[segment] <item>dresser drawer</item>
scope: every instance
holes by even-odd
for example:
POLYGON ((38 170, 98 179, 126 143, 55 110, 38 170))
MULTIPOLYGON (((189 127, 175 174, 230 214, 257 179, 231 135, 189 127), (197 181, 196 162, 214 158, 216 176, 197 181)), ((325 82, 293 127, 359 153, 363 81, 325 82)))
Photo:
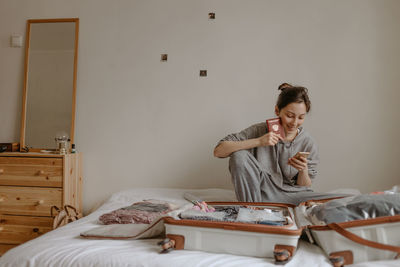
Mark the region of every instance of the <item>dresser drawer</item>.
POLYGON ((0 256, 2 255, 9 250, 19 245, 17 244, 1 244, 0 242, 0 256))
POLYGON ((50 210, 52 205, 61 206, 62 204, 62 189, 58 188, 48 188, 26 187, 0 186, 0 214, 17 215, 50 216, 50 210))
POLYGON ((12 157, 0 157, 0 185, 11 185, 34 186, 57 187, 62 187, 63 167, 63 160, 60 158, 34 158, 12 157))
POLYGON ((7 244, 19 244, 25 242, 29 240, 37 237, 43 234, 52 230, 52 218, 48 217, 40 217, 20 216, 16 216, 0 215, 0 243, 7 244))

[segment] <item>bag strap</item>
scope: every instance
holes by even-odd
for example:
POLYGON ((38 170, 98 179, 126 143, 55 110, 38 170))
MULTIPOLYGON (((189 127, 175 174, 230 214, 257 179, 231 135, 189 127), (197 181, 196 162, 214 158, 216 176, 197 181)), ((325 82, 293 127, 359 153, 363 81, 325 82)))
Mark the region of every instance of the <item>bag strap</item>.
POLYGON ((68 217, 74 220, 78 220, 81 216, 82 215, 77 212, 76 208, 70 205, 66 204, 65 206, 64 204, 64 209, 66 212, 68 217))
POLYGON ((52 206, 51 209, 51 217, 55 217, 56 215, 55 216, 56 212, 58 214, 60 211, 60 209, 56 206, 52 206))
POLYGON ((335 231, 341 235, 359 244, 367 246, 378 249, 386 250, 396 252, 397 254, 396 258, 398 258, 400 254, 400 247, 376 242, 369 240, 363 238, 345 229, 336 223, 332 223, 327 225, 329 228, 335 231))
POLYGON ((76 208, 70 205, 66 204, 65 206, 64 204, 64 209, 67 213, 68 216, 75 216, 77 215, 77 211, 76 208), (74 214, 70 214, 70 213, 69 209, 73 210, 74 214))
POLYGON ((53 223, 53 229, 55 229, 61 226, 62 224, 63 226, 63 222, 67 216, 66 212, 64 211, 66 210, 59 210, 58 214, 54 216, 53 223))
POLYGON ((55 220, 53 222, 53 229, 55 229, 59 227, 63 224, 63 220, 64 220, 66 216, 65 217, 65 212, 64 214, 63 212, 62 217, 55 218, 55 220))

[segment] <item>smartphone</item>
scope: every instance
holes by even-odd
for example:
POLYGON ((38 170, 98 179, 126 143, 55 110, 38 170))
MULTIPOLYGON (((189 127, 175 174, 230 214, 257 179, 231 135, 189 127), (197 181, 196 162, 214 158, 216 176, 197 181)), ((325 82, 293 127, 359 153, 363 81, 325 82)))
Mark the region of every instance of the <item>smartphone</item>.
POLYGON ((298 158, 303 157, 307 158, 310 154, 310 152, 297 152, 295 156, 293 157, 298 158))

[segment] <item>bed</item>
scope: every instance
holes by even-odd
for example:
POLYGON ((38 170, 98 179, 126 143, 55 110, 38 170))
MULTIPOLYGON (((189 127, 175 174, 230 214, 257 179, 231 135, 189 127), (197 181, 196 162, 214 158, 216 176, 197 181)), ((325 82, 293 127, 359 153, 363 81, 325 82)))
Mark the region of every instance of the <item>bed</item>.
MULTIPOLYGON (((100 227, 98 220, 100 215, 145 199, 156 199, 170 201, 179 204, 187 203, 182 194, 188 191, 210 201, 214 200, 233 201, 235 197, 231 190, 217 189, 190 190, 176 189, 138 188, 119 192, 114 194, 100 207, 86 217, 50 232, 10 250, 0 258, 0 267, 20 267, 24 266, 35 267, 58 266, 97 266, 183 266, 274 266, 273 259, 248 257, 225 254, 215 254, 198 251, 176 250, 166 254, 160 254, 160 249, 157 243, 163 239, 159 238, 132 240, 89 239, 81 237, 80 233, 100 227)), ((332 266, 320 248, 300 239, 296 254, 286 266, 332 266)), ((400 260, 360 263, 352 266, 400 266, 400 260)))

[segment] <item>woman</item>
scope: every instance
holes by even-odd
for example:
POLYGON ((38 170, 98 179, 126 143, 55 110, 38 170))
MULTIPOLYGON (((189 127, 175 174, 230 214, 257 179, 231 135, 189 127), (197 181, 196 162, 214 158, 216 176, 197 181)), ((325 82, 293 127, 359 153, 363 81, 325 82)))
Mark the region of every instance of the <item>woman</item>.
POLYGON ((229 166, 236 195, 239 201, 254 202, 281 202, 297 204, 308 199, 319 199, 346 195, 337 195, 313 192, 310 187, 317 174, 316 168, 319 160, 317 145, 308 132, 301 127, 311 107, 311 103, 308 96, 308 90, 304 87, 284 83, 279 86, 280 93, 275 108, 275 113, 279 117, 285 133, 284 138, 273 132, 268 132, 265 122, 253 125, 236 134, 231 134, 222 139, 214 149, 214 156, 221 158, 230 157, 229 166), (297 152, 310 152, 308 158, 304 157, 297 158, 293 157, 297 152))

